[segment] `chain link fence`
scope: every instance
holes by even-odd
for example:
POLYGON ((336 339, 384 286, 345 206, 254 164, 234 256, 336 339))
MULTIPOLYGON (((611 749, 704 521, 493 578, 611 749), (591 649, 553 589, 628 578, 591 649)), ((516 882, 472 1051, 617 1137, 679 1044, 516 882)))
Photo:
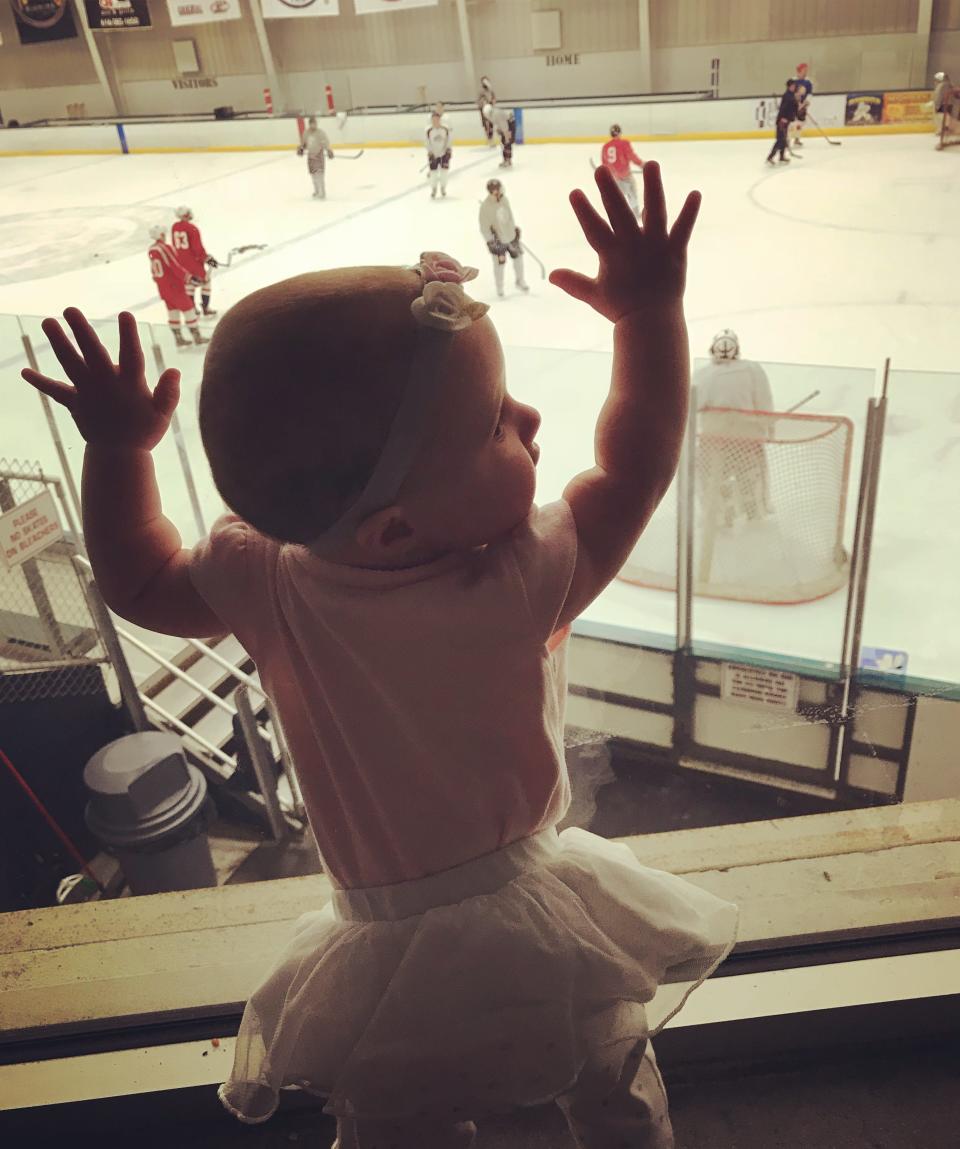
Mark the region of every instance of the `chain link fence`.
POLYGON ((52 495, 64 536, 31 558, 12 566, 0 560, 0 704, 92 693, 104 689, 99 664, 109 661, 85 594, 85 579, 74 560, 80 552, 79 541, 70 528, 71 520, 59 480, 45 475, 39 464, 0 457, 0 515, 6 516, 46 491, 52 495))

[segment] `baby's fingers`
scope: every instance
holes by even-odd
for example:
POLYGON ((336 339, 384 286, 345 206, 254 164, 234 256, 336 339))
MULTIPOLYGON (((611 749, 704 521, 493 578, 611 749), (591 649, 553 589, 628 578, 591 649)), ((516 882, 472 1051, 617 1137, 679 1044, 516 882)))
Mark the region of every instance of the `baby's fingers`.
POLYGON ((700 191, 692 191, 688 196, 670 231, 670 242, 684 249, 688 243, 701 206, 702 197, 700 191))
POLYGON ((644 194, 643 217, 644 233, 650 235, 665 235, 667 220, 665 198, 659 166, 655 161, 648 161, 643 168, 644 194))
POLYGON ((634 214, 611 172, 604 165, 596 170, 595 179, 608 217, 614 232, 622 236, 627 233, 637 231, 637 222, 634 214))
POLYGON ((599 253, 609 245, 613 234, 609 226, 592 206, 586 196, 580 189, 571 192, 569 199, 586 238, 591 247, 599 253))
POLYGON ((88 376, 88 367, 57 320, 48 317, 42 322, 41 326, 58 360, 69 378, 76 384, 86 380, 88 376))
POLYGON ((123 312, 118 316, 119 336, 119 351, 118 364, 122 374, 129 378, 136 378, 142 376, 144 369, 144 359, 138 333, 136 320, 130 312, 123 312))
POLYGON ((163 372, 153 393, 153 402, 154 408, 160 416, 169 421, 179 401, 181 375, 179 369, 171 368, 163 372))
POLYGON ((591 303, 596 289, 596 280, 592 278, 568 269, 556 269, 550 273, 549 282, 571 296, 583 302, 591 303))
POLYGON ((93 328, 78 308, 67 308, 64 313, 64 317, 73 332, 88 369, 100 376, 109 378, 113 376, 113 362, 93 328))
POLYGON ((76 394, 76 390, 62 381, 55 380, 28 367, 21 370, 22 377, 36 389, 60 404, 70 409, 76 394))

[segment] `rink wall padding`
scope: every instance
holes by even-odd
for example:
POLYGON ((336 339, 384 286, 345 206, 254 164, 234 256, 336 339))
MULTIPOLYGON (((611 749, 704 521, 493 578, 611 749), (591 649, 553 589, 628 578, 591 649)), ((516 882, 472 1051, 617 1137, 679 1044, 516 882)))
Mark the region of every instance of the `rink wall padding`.
MULTIPOLYGON (((66 124, 0 131, 0 155, 93 155, 205 152, 282 151, 295 148, 300 143, 297 116, 255 119, 66 124)), ((772 137, 772 97, 671 103, 621 104, 522 108, 525 144, 570 143, 602 144, 612 123, 621 123, 625 134, 634 141, 728 140, 772 137)), ((320 120, 334 148, 422 148, 428 119, 424 112, 351 115, 342 123, 333 115, 320 120)), ((844 125, 846 95, 820 96, 815 106, 819 125, 833 136, 933 132, 928 123, 844 125)), ((478 114, 471 110, 449 112, 456 147, 485 146, 478 114)), ((808 122, 806 134, 814 137, 817 129, 808 122)))

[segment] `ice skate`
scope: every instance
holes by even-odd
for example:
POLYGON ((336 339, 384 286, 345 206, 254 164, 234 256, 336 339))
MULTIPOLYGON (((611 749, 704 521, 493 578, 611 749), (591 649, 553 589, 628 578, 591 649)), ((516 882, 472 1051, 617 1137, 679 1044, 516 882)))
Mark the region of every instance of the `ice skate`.
POLYGON ((779 163, 787 163, 791 162, 789 158, 782 154, 779 159, 779 163))
POLYGON ((190 346, 190 342, 186 339, 181 331, 175 328, 173 331, 174 340, 178 348, 185 348, 190 346))
POLYGON ((522 282, 518 281, 516 285, 519 290, 523 292, 529 292, 529 286, 526 282, 522 282))
POLYGON ((205 307, 202 311, 203 316, 209 318, 216 317, 219 313, 215 310, 205 307))
POLYGON ((198 329, 195 328, 191 330, 194 345, 198 345, 206 344, 210 342, 198 329))
POLYGON ((766 160, 766 163, 771 166, 775 166, 775 161, 772 156, 768 156, 766 160))
POLYGON ((447 190, 445 186, 441 186, 441 196, 446 199, 447 194, 447 190))
POLYGON ((431 199, 435 199, 437 194, 437 190, 434 186, 431 190, 431 199))
POLYGON ((794 142, 792 146, 794 148, 799 148, 804 146, 802 141, 798 137, 794 142))

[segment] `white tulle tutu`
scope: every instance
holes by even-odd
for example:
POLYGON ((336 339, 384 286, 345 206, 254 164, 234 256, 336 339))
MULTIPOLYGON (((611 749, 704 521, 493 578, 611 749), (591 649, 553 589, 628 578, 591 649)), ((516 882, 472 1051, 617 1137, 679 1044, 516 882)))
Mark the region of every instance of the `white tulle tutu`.
POLYGON ((376 889, 336 890, 331 903, 298 919, 293 939, 247 1004, 237 1040, 234 1068, 219 1094, 224 1105, 243 1122, 265 1121, 277 1108, 279 1089, 292 1085, 327 1098, 325 1113, 369 1118, 466 1120, 550 1100, 574 1084, 592 1041, 624 1042, 657 1032, 730 951, 736 936, 737 908, 676 876, 642 866, 627 847, 572 827, 558 835, 553 828, 440 874, 376 889), (597 1033, 598 1018, 621 1017, 623 1033, 597 1033), (644 1009, 617 1009, 618 1003, 639 1003, 644 1009))

